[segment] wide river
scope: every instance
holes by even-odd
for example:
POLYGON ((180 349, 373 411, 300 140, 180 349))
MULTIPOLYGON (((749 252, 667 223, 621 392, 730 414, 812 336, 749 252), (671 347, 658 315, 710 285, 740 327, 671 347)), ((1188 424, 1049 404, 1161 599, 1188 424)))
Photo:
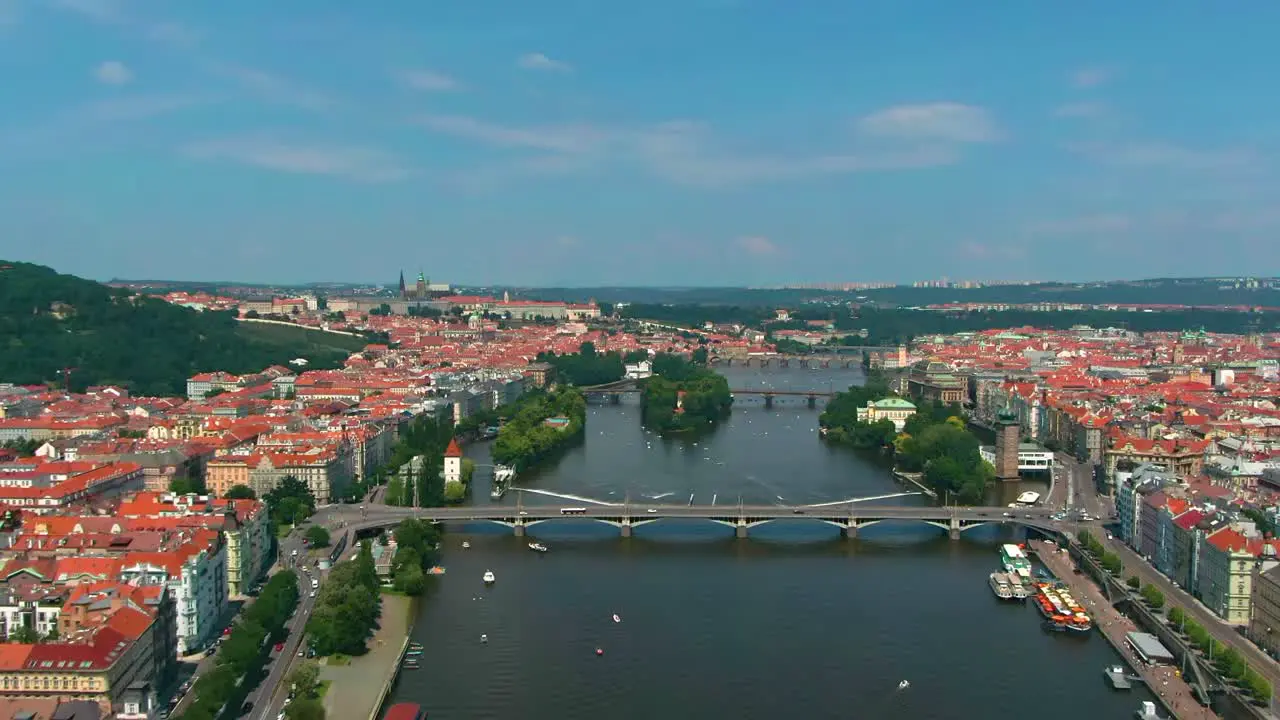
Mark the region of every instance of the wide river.
MULTIPOLYGON (((433 720, 493 718, 547 719, 758 718, 952 719, 1034 717, 1040 720, 1131 717, 1147 691, 1115 692, 1104 683, 1103 669, 1119 659, 1099 634, 1074 638, 1044 632, 1034 607, 998 601, 987 584, 1001 541, 1017 537, 997 527, 970 530, 956 543, 928 525, 884 525, 862 530, 857 541, 844 541, 833 527, 802 521, 760 526, 748 540, 734 540, 730 529, 701 522, 662 522, 640 528, 626 541, 608 526, 573 521, 544 523, 529 531, 551 549, 541 555, 497 527, 450 527, 444 559, 447 573, 422 600, 412 637, 427 647, 422 669, 403 672, 390 700, 420 703, 433 720), (489 589, 480 580, 487 568, 498 577, 489 589)), ((742 503, 811 503, 891 495, 910 491, 894 481, 884 467, 849 450, 825 446, 816 433, 818 413, 798 398, 765 409, 761 400, 739 400, 730 418, 711 434, 688 440, 663 440, 642 429, 635 400, 589 408, 585 442, 550 467, 520 480, 528 489, 611 502, 742 503)), ((858 371, 726 369, 732 388, 840 389, 861 379, 858 371)), ((500 503, 581 505, 583 501, 513 490, 500 503)), ((488 503, 488 469, 477 470, 473 503, 488 503)), ((478 442, 467 451, 482 467, 488 463, 487 445, 478 442)), ((870 502, 933 502, 926 497, 908 496, 870 502)))

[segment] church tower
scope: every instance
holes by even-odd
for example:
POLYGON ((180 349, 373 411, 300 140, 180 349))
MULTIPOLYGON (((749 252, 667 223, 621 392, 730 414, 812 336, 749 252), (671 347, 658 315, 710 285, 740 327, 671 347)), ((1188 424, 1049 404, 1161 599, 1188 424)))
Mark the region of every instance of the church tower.
POLYGON ((428 294, 428 286, 427 281, 423 273, 420 271, 417 278, 416 287, 416 295, 418 300, 426 299, 428 294))
POLYGON ((406 287, 404 275, 403 271, 401 269, 399 279, 399 297, 402 299, 406 298, 406 287))

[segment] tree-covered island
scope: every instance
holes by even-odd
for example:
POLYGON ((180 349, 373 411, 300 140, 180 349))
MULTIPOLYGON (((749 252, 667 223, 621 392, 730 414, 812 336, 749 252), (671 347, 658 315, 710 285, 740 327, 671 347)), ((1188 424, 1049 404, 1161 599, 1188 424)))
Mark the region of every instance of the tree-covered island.
POLYGON ((700 364, 672 354, 658 354, 653 359, 652 376, 644 381, 642 392, 642 420, 648 426, 663 434, 684 432, 716 423, 729 413, 733 399, 726 378, 700 364))
POLYGON ((526 470, 557 455, 572 444, 581 440, 585 426, 586 404, 584 396, 576 389, 565 387, 549 393, 541 393, 521 399, 520 408, 500 429, 491 454, 495 463, 513 467, 519 472, 526 470))
POLYGON ((922 482, 942 497, 964 504, 981 504, 994 477, 994 468, 981 457, 978 438, 967 430, 962 408, 937 402, 916 405, 915 413, 906 418, 900 431, 891 419, 859 419, 859 409, 866 409, 869 403, 894 397, 883 373, 872 371, 866 383, 836 394, 820 417, 819 422, 826 440, 860 449, 886 449, 892 451, 896 468, 904 472, 920 473, 922 482))

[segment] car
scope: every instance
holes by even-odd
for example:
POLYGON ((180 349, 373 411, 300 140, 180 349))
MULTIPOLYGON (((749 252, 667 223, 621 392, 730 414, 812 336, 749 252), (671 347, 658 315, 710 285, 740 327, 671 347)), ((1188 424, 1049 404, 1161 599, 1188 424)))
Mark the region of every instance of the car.
POLYGON ((284 647, 284 642, 279 642, 274 645, 274 651, 278 653, 283 651, 284 647))
POLYGON ((252 702, 246 700, 243 704, 240 711, 242 715, 248 714, 252 710, 253 706, 252 702))
POLYGON ((528 514, 528 512, 523 510, 519 512, 519 515, 523 516, 527 516, 528 514))
POLYGON ((217 651, 217 645, 209 647, 205 650, 204 654, 206 657, 213 656, 217 651))
POLYGON ((1003 515, 1003 517, 1009 518, 1013 518, 1013 514, 1009 512, 1005 512, 1001 514, 1003 515))
POLYGON ((797 514, 797 515, 806 513, 805 512, 805 511, 801 509, 793 509, 793 514, 797 514))
POLYGON ((304 657, 305 655, 305 651, 304 649, 300 647, 296 654, 297 657, 304 657))
POLYGON ((647 513, 655 513, 658 511, 654 508, 648 508, 647 511, 647 513))
POLYGON ((309 594, 309 598, 315 599, 314 598, 316 597, 316 593, 313 589, 309 594))

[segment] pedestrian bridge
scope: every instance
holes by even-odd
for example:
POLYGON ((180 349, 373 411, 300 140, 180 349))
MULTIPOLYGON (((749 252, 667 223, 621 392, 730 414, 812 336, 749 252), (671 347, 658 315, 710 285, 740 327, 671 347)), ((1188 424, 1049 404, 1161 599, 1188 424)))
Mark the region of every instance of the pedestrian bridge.
POLYGON ((381 508, 369 513, 362 527, 376 527, 394 524, 405 517, 438 522, 489 522, 511 527, 516 535, 524 535, 527 529, 551 521, 590 521, 619 527, 622 537, 630 537, 634 528, 664 520, 677 519, 703 520, 734 528, 738 537, 746 538, 751 528, 780 520, 820 522, 837 527, 846 537, 855 538, 859 529, 888 521, 924 523, 946 531, 952 539, 958 539, 963 531, 982 525, 1003 523, 1020 525, 1049 534, 1059 533, 1058 524, 1050 519, 1051 510, 1033 508, 1020 512, 998 507, 932 507, 868 506, 852 503, 836 506, 619 505, 575 507, 509 507, 381 508))

